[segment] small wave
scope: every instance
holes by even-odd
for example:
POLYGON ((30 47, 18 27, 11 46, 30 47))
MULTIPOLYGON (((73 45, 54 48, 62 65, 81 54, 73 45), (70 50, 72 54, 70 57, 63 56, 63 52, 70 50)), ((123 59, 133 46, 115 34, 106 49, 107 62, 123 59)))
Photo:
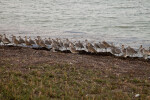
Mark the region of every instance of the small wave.
POLYGON ((73 31, 65 31, 65 33, 74 33, 81 34, 85 34, 85 32, 81 32, 73 31))
POLYGON ((129 9, 140 8, 138 6, 128 7, 123 7, 119 6, 121 7, 112 7, 115 9, 129 9))
POLYGON ((115 28, 134 28, 134 26, 115 26, 115 28))
POLYGON ((108 17, 110 16, 106 17, 108 16, 103 16, 103 18, 115 19, 117 19, 117 17, 108 17))
POLYGON ((134 24, 145 24, 143 25, 147 24, 146 25, 150 23, 150 21, 135 21, 131 23, 134 24))

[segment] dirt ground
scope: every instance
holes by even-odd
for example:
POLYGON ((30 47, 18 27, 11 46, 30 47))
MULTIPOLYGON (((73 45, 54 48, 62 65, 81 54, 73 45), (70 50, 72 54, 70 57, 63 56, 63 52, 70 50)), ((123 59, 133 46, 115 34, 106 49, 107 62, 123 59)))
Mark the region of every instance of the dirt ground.
POLYGON ((150 60, 146 60, 138 58, 124 58, 112 56, 111 54, 105 55, 100 55, 82 54, 76 54, 60 52, 53 52, 46 50, 37 50, 29 48, 22 47, 4 46, 6 47, 0 47, 0 65, 4 65, 6 61, 9 61, 12 65, 19 66, 20 66, 21 70, 25 72, 25 69, 23 69, 23 66, 34 65, 43 64, 41 63, 52 64, 62 64, 66 63, 69 64, 74 65, 77 67, 83 67, 97 69, 104 73, 104 75, 108 76, 107 75, 106 70, 117 75, 123 74, 121 75, 129 74, 135 77, 142 78, 150 79, 150 60))

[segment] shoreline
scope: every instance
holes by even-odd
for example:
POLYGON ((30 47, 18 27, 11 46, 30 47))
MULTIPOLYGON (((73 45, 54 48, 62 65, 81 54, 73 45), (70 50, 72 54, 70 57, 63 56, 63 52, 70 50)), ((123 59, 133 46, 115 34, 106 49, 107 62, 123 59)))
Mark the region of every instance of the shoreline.
MULTIPOLYGON (((103 56, 108 56, 120 59, 124 60, 128 60, 139 61, 150 62, 150 58, 146 59, 145 59, 142 57, 136 57, 138 56, 134 57, 128 57, 130 56, 126 57, 121 56, 123 55, 119 56, 113 55, 112 53, 108 52, 103 52, 91 53, 84 50, 76 50, 78 51, 77 55, 85 55, 96 56, 100 56, 98 57, 103 56)), ((27 48, 29 47, 16 46, 11 45, 7 46, 0 46, 0 49, 16 49, 23 48, 27 48)), ((50 49, 46 48, 36 48, 33 47, 29 49, 37 50, 41 50, 48 51, 52 53, 51 48, 50 49)), ((59 50, 56 50, 56 52, 61 53, 71 53, 71 51, 69 50, 61 50, 63 51, 59 50)))

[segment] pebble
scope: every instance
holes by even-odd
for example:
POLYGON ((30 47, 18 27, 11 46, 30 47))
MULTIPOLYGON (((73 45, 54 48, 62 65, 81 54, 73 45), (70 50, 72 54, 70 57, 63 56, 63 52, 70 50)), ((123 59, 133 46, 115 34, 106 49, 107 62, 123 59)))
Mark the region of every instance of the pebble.
POLYGON ((141 94, 136 94, 135 97, 139 97, 140 95, 141 94))

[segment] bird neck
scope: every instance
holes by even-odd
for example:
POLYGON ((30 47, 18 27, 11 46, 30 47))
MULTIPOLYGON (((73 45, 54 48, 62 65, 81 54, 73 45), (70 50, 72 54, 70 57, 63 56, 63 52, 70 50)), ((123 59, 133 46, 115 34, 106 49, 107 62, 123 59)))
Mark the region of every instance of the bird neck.
POLYGON ((27 41, 27 37, 25 37, 25 41, 27 41))

